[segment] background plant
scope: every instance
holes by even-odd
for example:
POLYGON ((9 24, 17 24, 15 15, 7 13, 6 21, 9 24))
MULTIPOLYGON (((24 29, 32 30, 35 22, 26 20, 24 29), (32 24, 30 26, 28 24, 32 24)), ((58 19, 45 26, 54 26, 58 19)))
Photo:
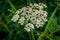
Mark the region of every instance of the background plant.
POLYGON ((0 0, 0 40, 60 40, 60 1, 58 0, 0 0), (17 9, 22 8, 24 6, 30 5, 28 4, 32 2, 33 3, 37 2, 36 3, 42 2, 46 4, 47 4, 48 8, 45 10, 47 10, 49 14, 48 17, 49 15, 48 19, 48 23, 47 21, 46 26, 45 24, 43 28, 41 28, 37 29, 29 33, 28 33, 23 29, 24 28, 19 25, 19 24, 12 22, 10 22, 12 16, 13 16, 17 9))

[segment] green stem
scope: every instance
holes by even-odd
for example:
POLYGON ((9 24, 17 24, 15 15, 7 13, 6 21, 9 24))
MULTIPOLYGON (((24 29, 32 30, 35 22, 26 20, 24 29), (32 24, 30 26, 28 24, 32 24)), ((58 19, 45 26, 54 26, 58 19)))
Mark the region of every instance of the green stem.
POLYGON ((31 30, 29 34, 30 40, 35 40, 33 32, 33 30, 31 30))
POLYGON ((40 0, 37 1, 40 2, 40 0))
POLYGON ((7 32, 10 32, 9 27, 8 29, 7 25, 2 22, 3 26, 9 31, 7 32))
POLYGON ((33 32, 33 30, 31 30, 32 40, 35 40, 33 32))
POLYGON ((7 18, 11 17, 14 13, 15 15, 15 10, 14 12, 12 8, 12 10, 8 9, 9 12, 11 12, 8 16, 7 18))
POLYGON ((31 2, 31 0, 27 0, 27 4, 28 6, 31 2))
POLYGON ((39 36, 38 40, 42 40, 40 39, 46 35, 48 31, 47 31, 52 20, 54 16, 57 11, 57 8, 59 7, 56 7, 51 16, 47 24, 44 32, 39 36))
POLYGON ((16 9, 13 5, 10 0, 7 0, 10 5, 13 9, 15 12, 16 10, 16 9))

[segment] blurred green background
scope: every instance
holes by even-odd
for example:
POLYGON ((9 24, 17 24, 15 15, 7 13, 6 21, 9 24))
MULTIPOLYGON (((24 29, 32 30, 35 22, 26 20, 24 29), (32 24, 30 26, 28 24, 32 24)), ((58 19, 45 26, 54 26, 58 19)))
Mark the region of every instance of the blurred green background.
POLYGON ((47 22, 46 25, 42 28, 36 29, 32 32, 29 33, 24 30, 23 27, 16 23, 12 22, 11 23, 11 18, 14 14, 16 11, 17 10, 23 7, 24 6, 30 5, 28 4, 30 3, 37 3, 41 2, 46 4, 48 7, 46 10, 47 10, 49 14, 48 15, 48 21, 52 15, 53 14, 56 7, 58 7, 58 8, 53 18, 52 19, 51 23, 48 24, 50 24, 47 31, 49 33, 41 39, 39 40, 60 40, 60 0, 0 0, 0 40, 33 40, 33 36, 34 38, 34 40, 37 40, 42 33, 43 35, 43 33, 46 28, 47 22))

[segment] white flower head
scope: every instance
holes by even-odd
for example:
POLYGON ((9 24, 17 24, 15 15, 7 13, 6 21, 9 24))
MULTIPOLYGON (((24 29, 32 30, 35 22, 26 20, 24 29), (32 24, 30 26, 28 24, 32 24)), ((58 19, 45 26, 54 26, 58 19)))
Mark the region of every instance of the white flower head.
POLYGON ((44 22, 47 22, 47 16, 48 14, 46 10, 44 10, 44 7, 48 7, 46 5, 42 3, 37 3, 39 4, 35 3, 30 3, 30 5, 25 7, 20 8, 22 9, 17 10, 15 15, 13 16, 11 20, 14 22, 16 22, 18 19, 18 24, 23 25, 24 25, 24 29, 28 32, 30 32, 31 29, 35 29, 35 26, 37 28, 44 27, 42 26, 46 23, 44 22))

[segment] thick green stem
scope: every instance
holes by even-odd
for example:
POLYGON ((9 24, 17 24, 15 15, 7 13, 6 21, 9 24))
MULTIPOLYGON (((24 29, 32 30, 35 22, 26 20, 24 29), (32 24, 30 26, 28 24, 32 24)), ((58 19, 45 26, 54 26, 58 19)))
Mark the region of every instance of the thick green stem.
POLYGON ((40 39, 45 36, 47 34, 49 26, 54 16, 57 11, 57 8, 59 7, 56 7, 51 16, 47 24, 44 32, 39 36, 38 40, 42 40, 40 39))

